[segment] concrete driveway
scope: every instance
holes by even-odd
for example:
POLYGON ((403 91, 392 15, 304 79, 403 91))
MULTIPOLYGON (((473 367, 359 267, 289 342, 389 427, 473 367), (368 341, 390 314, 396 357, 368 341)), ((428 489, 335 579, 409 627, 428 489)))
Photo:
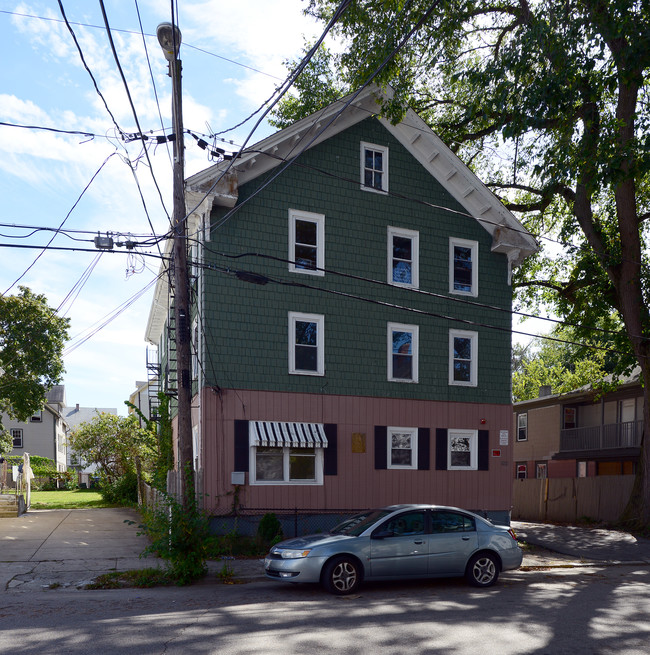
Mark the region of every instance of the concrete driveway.
POLYGON ((149 543, 147 537, 138 534, 141 518, 137 511, 127 508, 106 508, 108 509, 32 510, 16 518, 0 518, 0 591, 19 588, 36 589, 59 587, 82 587, 102 573, 163 566, 163 562, 156 557, 139 558, 149 543))

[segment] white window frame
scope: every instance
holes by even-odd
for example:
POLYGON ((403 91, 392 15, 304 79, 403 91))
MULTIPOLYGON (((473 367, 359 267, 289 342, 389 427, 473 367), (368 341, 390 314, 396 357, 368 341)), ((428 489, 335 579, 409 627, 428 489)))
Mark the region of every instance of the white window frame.
POLYGON ((325 216, 322 214, 297 210, 293 209, 289 209, 289 262, 288 267, 290 272, 318 276, 324 276, 325 254, 325 216), (299 220, 316 223, 316 269, 308 269, 296 266, 296 222, 299 220))
POLYGON ((42 410, 33 414, 30 418, 30 422, 39 423, 43 422, 42 421, 42 410))
POLYGON ((535 466, 536 470, 536 479, 544 479, 548 478, 548 466, 547 462, 536 462, 535 466))
POLYGON ((289 374, 299 375, 324 376, 325 372, 324 359, 324 326, 325 320, 324 315, 293 312, 289 312, 288 317, 288 345, 289 367, 289 374), (316 343, 317 353, 317 370, 315 371, 300 369, 296 368, 296 359, 295 326, 297 321, 312 322, 317 323, 317 339, 316 343))
POLYGON ((191 333, 191 372, 192 380, 199 380, 199 373, 200 365, 199 367, 200 339, 200 335, 198 321, 198 316, 193 319, 191 333))
POLYGON ((11 428, 10 433, 12 438, 13 448, 22 449, 24 448, 24 434, 22 428, 11 428), (16 445, 14 442, 18 436, 20 439, 20 445, 16 445))
POLYGON ((455 386, 476 387, 478 379, 478 333, 473 331, 453 330, 449 330, 449 385, 455 386), (470 339, 471 343, 470 377, 470 381, 463 381, 455 380, 454 375, 454 340, 458 338, 470 339))
POLYGON ((419 288, 419 232, 414 230, 405 229, 392 226, 388 226, 387 231, 387 280, 390 285, 408 288, 419 288), (402 283, 393 280, 393 243, 394 237, 399 237, 411 240, 411 283, 402 283))
POLYGON ((389 181, 388 177, 389 167, 388 163, 389 151, 388 147, 361 141, 360 146, 360 185, 362 190, 375 193, 386 194, 389 189, 389 181), (382 173, 382 185, 380 189, 372 186, 365 185, 365 150, 367 149, 382 153, 383 166, 382 173))
POLYGON ((461 295, 473 297, 478 297, 478 242, 475 241, 451 237, 449 239, 449 290, 450 294, 461 295), (455 277, 454 254, 456 246, 471 249, 472 275, 471 290, 467 291, 455 289, 455 277))
POLYGON ((324 448, 318 447, 314 447, 315 455, 315 480, 292 480, 289 478, 290 472, 290 454, 291 446, 285 446, 277 447, 278 450, 282 450, 283 460, 283 480, 257 480, 256 473, 257 469, 256 466, 257 446, 250 446, 249 451, 249 484, 259 486, 277 486, 281 485, 319 486, 323 486, 324 448))
POLYGON ((419 326, 415 325, 409 325, 389 322, 387 326, 387 379, 392 382, 411 383, 418 383, 419 339, 419 326), (409 379, 393 377, 393 331, 406 332, 412 333, 412 377, 409 379))
POLYGON ((527 479, 528 475, 528 468, 527 463, 518 462, 516 465, 516 479, 527 479))
POLYGON ((527 417, 527 413, 522 413, 517 415, 517 442, 523 442, 528 440, 528 432, 527 417), (521 436, 522 430, 524 437, 521 436))
POLYGON ((405 469, 412 470, 418 468, 418 428, 398 427, 387 427, 387 469, 405 469), (397 433, 401 434, 406 433, 411 437, 411 465, 392 464, 392 436, 397 433))
POLYGON ((447 455, 447 466, 448 470, 478 470, 478 430, 450 430, 448 432, 447 455), (456 438, 470 438, 470 466, 456 466, 452 465, 452 460, 451 456, 452 452, 452 440, 456 438))

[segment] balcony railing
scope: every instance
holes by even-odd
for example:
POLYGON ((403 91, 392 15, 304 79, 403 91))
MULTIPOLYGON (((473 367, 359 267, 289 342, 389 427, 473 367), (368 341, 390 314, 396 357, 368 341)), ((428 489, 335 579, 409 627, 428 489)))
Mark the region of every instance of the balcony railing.
POLYGON ((631 421, 627 422, 588 427, 565 429, 561 431, 560 446, 560 451, 574 451, 603 450, 639 447, 643 433, 643 421, 631 421))

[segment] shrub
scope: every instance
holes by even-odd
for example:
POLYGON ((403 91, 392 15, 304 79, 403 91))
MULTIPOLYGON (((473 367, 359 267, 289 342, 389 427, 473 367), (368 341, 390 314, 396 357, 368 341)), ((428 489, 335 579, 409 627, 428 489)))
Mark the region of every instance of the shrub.
POLYGON ((151 545, 146 548, 143 555, 156 554, 167 562, 169 576, 177 585, 186 585, 203 576, 207 571, 206 561, 210 536, 209 518, 198 506, 196 500, 192 498, 187 509, 184 508, 170 496, 165 496, 165 503, 157 508, 144 510, 144 532, 151 540, 151 545))
POLYGON ((128 472, 110 483, 104 481, 100 487, 100 492, 105 501, 113 504, 124 505, 130 505, 137 504, 138 500, 138 490, 137 475, 133 472, 128 472))
POLYGON ((274 513, 267 513, 261 518, 257 531, 257 538, 261 546, 267 548, 282 539, 282 529, 280 521, 274 513))

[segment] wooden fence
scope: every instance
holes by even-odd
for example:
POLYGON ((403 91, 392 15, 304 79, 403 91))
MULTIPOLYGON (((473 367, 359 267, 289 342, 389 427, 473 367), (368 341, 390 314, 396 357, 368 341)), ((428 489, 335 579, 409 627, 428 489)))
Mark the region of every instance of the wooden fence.
POLYGON ((578 478, 522 479, 513 481, 513 505, 512 516, 513 520, 541 522, 545 521, 574 523, 585 518, 610 522, 619 518, 629 499, 634 481, 634 475, 624 476, 605 476, 578 478))

